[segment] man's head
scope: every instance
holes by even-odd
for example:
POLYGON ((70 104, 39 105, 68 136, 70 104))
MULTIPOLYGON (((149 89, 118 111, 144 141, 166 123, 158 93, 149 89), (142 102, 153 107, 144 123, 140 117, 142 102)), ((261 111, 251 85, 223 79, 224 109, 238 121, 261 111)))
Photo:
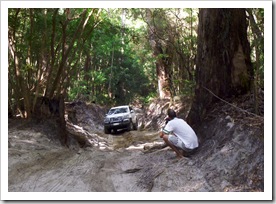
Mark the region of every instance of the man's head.
POLYGON ((168 113, 167 111, 168 116, 170 119, 174 119, 176 116, 176 112, 172 109, 168 109, 168 113))

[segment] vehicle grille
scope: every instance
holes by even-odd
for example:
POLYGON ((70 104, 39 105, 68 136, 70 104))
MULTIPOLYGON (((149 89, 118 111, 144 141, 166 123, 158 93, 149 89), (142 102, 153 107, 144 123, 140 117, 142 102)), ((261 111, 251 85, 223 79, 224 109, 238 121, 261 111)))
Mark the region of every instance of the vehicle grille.
POLYGON ((110 121, 111 123, 118 122, 122 121, 122 117, 113 117, 115 118, 110 118, 110 121))

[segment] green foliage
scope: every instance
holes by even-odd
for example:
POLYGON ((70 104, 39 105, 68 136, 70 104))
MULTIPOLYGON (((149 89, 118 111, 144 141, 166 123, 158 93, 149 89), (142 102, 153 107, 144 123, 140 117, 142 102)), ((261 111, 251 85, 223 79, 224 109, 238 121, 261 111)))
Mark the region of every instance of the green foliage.
POLYGON ((251 51, 251 61, 253 65, 254 73, 255 84, 259 87, 263 89, 264 87, 264 9, 262 8, 255 8, 249 9, 250 8, 246 9, 248 17, 248 19, 247 17, 249 27, 248 32, 248 38, 250 43, 251 51))
POLYGON ((92 80, 94 84, 94 85, 98 86, 106 82, 107 81, 107 77, 105 75, 102 71, 103 70, 98 70, 100 71, 92 71, 91 74, 92 80))
MULTIPOLYGON (((79 8, 64 9, 46 8, 33 9, 29 8, 10 8, 9 13, 9 38, 14 38, 16 53, 18 54, 20 73, 29 92, 33 94, 38 86, 39 95, 43 95, 46 89, 52 89, 52 83, 57 77, 65 50, 72 44, 72 49, 67 58, 61 73, 62 77, 58 82, 60 86, 64 86, 68 94, 68 100, 81 99, 105 104, 110 103, 118 104, 131 102, 137 98, 146 103, 153 97, 157 97, 158 81, 156 66, 156 62, 161 59, 170 73, 172 85, 177 95, 181 94, 192 95, 195 84, 194 79, 196 48, 197 13, 199 9, 178 9, 166 8, 151 9, 153 21, 151 25, 155 30, 157 40, 161 47, 161 52, 154 57, 152 48, 150 44, 149 26, 145 9, 123 9, 119 8, 101 9, 87 9, 83 19, 82 15, 85 9, 79 8), (76 32, 78 27, 88 16, 89 11, 93 13, 82 30, 76 32)), ((260 86, 262 86, 264 69, 263 64, 264 53, 263 48, 263 39, 254 38, 252 33, 251 43, 259 52, 259 65, 253 61, 255 72, 259 77, 260 86)), ((15 74, 15 62, 9 51, 9 98, 14 101, 17 80, 15 74)), ((259 29, 263 34, 263 21, 264 13, 263 9, 252 9, 253 13, 256 17, 259 29)), ((16 98, 23 98, 21 89, 17 92, 21 94, 16 98)))
POLYGON ((146 97, 140 97, 139 99, 142 103, 143 104, 148 104, 153 100, 156 98, 157 98, 157 92, 153 92, 149 93, 146 97))
MULTIPOLYGON (((122 28, 121 16, 121 9, 112 9, 102 11, 101 17, 102 19, 97 28, 93 30, 89 39, 89 44, 84 44, 85 50, 91 57, 91 63, 87 71, 82 70, 82 71, 78 73, 78 77, 74 77, 69 89, 69 99, 72 100, 79 98, 84 98, 88 100, 92 100, 98 103, 112 103, 116 104, 129 103, 137 96, 144 96, 148 94, 148 90, 153 90, 152 85, 150 80, 154 77, 154 63, 150 54, 150 50, 144 49, 144 45, 137 40, 143 37, 145 31, 142 26, 136 29, 128 25, 122 28), (89 82, 84 83, 84 81, 89 79, 89 82), (109 96, 111 93, 111 99, 109 96)), ((80 68, 85 66, 85 57, 87 53, 81 60, 80 68)))
POLYGON ((68 96, 69 100, 74 100, 79 99, 91 101, 97 101, 95 96, 93 96, 92 92, 93 86, 100 86, 106 82, 107 78, 103 72, 101 71, 91 71, 88 73, 84 73, 86 72, 82 71, 79 76, 78 80, 74 80, 72 85, 68 91, 68 96), (90 80, 85 80, 86 76, 90 77, 88 79, 90 80))

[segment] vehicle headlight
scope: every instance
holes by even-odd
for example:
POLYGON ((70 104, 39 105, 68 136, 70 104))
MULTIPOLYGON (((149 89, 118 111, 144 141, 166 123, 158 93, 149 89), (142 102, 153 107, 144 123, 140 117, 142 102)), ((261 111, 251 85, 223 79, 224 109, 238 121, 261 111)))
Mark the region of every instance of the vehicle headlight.
POLYGON ((109 118, 105 118, 104 121, 104 123, 109 123, 110 119, 109 118))

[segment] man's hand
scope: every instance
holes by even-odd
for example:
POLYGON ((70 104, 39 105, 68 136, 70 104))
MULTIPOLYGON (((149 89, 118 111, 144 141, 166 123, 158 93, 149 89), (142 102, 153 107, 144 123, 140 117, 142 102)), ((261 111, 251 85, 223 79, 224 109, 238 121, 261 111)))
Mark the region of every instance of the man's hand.
POLYGON ((160 132, 160 138, 163 138, 164 134, 163 132, 160 132))

